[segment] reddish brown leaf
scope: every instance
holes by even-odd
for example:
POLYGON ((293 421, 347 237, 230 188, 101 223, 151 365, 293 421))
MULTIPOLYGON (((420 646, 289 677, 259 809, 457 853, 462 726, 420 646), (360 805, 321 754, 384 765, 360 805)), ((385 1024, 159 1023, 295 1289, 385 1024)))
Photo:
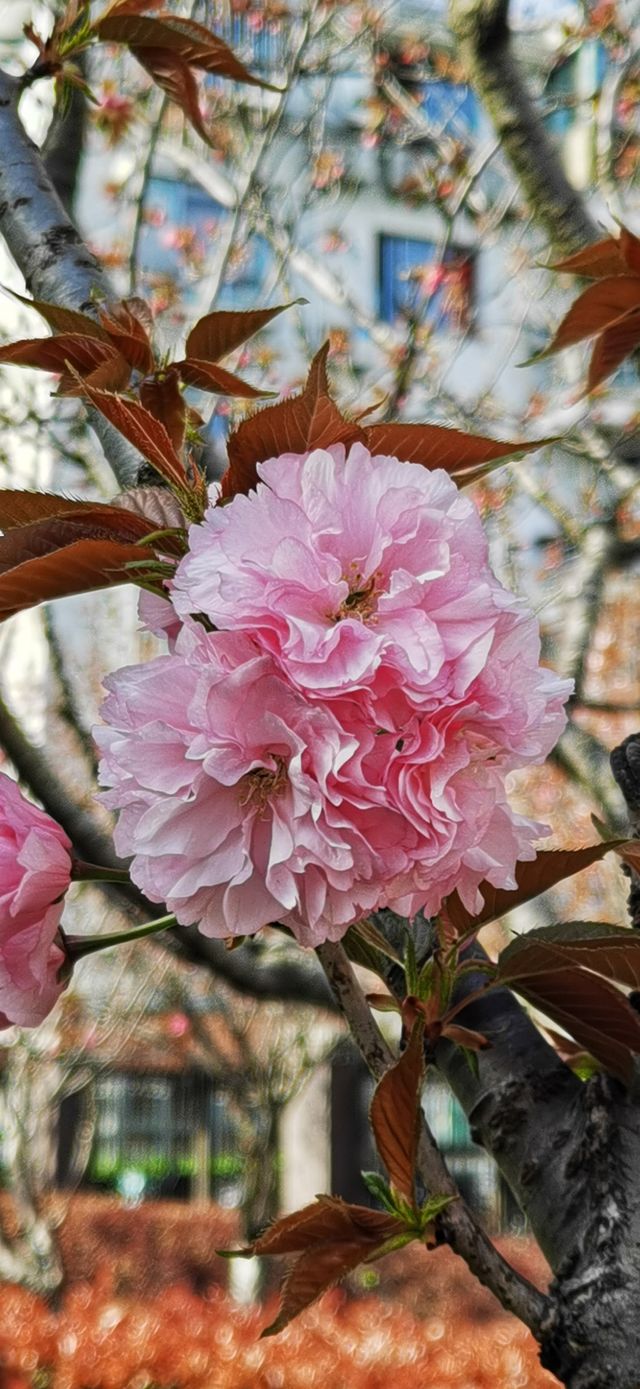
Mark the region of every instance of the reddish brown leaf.
POLYGON ((166 49, 149 47, 131 49, 132 53, 154 81, 183 112, 195 130, 208 145, 210 139, 200 107, 198 86, 192 70, 187 62, 177 54, 166 49))
POLYGON ((140 320, 135 311, 136 306, 144 302, 133 298, 131 301, 125 300, 109 305, 101 312, 100 318, 102 326, 111 340, 132 368, 146 376, 154 367, 154 356, 146 327, 140 320))
POLYGON ((69 364, 82 378, 105 362, 116 362, 120 355, 115 347, 109 342, 76 334, 64 333, 53 337, 22 340, 0 347, 0 363, 30 367, 61 374, 69 364))
POLYGON ((475 1051, 483 1050, 491 1045, 485 1035, 469 1028, 453 1023, 443 1023, 441 1035, 455 1044, 468 1050, 475 1051))
POLYGON ((288 308, 308 302, 303 299, 297 299, 291 303, 280 305, 267 309, 246 311, 217 311, 205 316, 195 324, 186 341, 186 357, 205 362, 216 362, 233 351, 288 308))
POLYGON ((548 347, 535 357, 537 361, 595 335, 623 319, 629 314, 640 309, 640 276, 627 275, 604 279, 588 287, 573 304, 563 319, 548 347))
POLYGON ((326 363, 329 346, 327 342, 314 357, 303 392, 262 410, 244 421, 230 437, 228 445, 229 466, 222 480, 222 496, 226 498, 250 491, 257 483, 256 463, 287 452, 299 454, 315 449, 362 438, 362 430, 344 418, 328 393, 326 363))
MULTIPOLYGON (((280 1308, 276 1319, 261 1332, 264 1337, 278 1334, 297 1316, 324 1293, 375 1253, 376 1246, 356 1240, 311 1249, 299 1257, 285 1279, 282 1287, 280 1308)), ((398 1231, 398 1222, 394 1222, 398 1231)))
POLYGON ((25 306, 36 310, 52 329, 59 333, 74 334, 106 341, 107 336, 99 323, 89 316, 78 311, 51 304, 45 301, 30 299, 17 293, 14 289, 5 291, 25 306))
POLYGON ((56 520, 85 528, 95 526, 115 539, 136 540, 149 534, 155 527, 140 515, 123 515, 120 507, 110 504, 72 499, 57 495, 1 489, 0 494, 0 530, 4 532, 42 525, 50 526, 56 520))
POLYGON ((383 423, 362 428, 363 441, 372 454, 389 454, 407 462, 414 462, 431 469, 443 469, 454 477, 464 475, 467 470, 477 470, 478 466, 501 461, 535 451, 551 441, 547 439, 532 441, 503 441, 474 435, 439 425, 412 423, 383 423))
POLYGON ((640 936, 632 931, 604 923, 571 922, 536 929, 513 940, 500 956, 500 969, 511 969, 524 959, 531 970, 531 960, 542 958, 544 968, 546 957, 536 950, 537 942, 542 948, 551 947, 557 956, 572 965, 585 967, 612 981, 623 984, 632 989, 640 989, 640 936))
POLYGON ((169 54, 192 67, 246 84, 276 90, 268 83, 250 73, 224 41, 212 33, 204 26, 189 18, 179 18, 169 13, 153 18, 122 13, 100 17, 93 28, 99 40, 126 44, 138 58, 139 51, 169 54))
POLYGON ((388 1172, 391 1184, 413 1204, 416 1156, 419 1128, 421 1091, 423 1075, 423 1027, 418 1023, 413 1028, 408 1046, 397 1063, 386 1072, 376 1087, 370 1109, 370 1118, 380 1156, 388 1172))
POLYGON ((255 387, 236 375, 217 365, 189 358, 175 364, 185 384, 207 392, 250 399, 272 396, 276 393, 255 387))
POLYGON ((18 612, 52 599, 90 591, 136 580, 126 566, 145 557, 145 551, 138 546, 122 544, 111 540, 83 539, 52 552, 17 565, 0 576, 0 620, 4 620, 18 612))
POLYGON ((518 862, 515 873, 518 887, 512 890, 496 888, 485 882, 480 885, 484 901, 483 909, 476 915, 465 909, 456 891, 446 899, 440 914, 443 922, 453 928, 457 935, 464 935, 502 916, 598 861, 611 850, 619 851, 629 841, 615 840, 586 846, 572 850, 541 851, 532 862, 518 862))
POLYGON ((640 1052, 640 1017, 629 1004, 622 993, 604 979, 583 969, 568 965, 565 956, 549 946, 533 940, 529 951, 522 950, 515 961, 498 961, 497 981, 513 989, 563 1028, 608 1071, 629 1084, 633 1074, 633 1057, 640 1052))
POLYGON ((183 488, 187 480, 183 465, 163 424, 152 415, 137 401, 102 390, 86 387, 83 393, 120 433, 132 443, 166 481, 183 488))
POLYGON ((389 1239, 403 1232, 402 1222, 393 1215, 346 1203, 337 1198, 323 1196, 310 1206, 278 1220, 243 1253, 269 1255, 301 1252, 301 1257, 296 1260, 283 1285, 281 1307, 277 1318, 262 1335, 275 1334, 326 1290, 351 1270, 383 1248, 389 1239))
POLYGON ((626 268, 635 274, 640 274, 640 239, 628 229, 623 227, 620 232, 619 245, 620 252, 625 264, 626 268))
POLYGON ((589 366, 588 379, 585 394, 591 392, 616 370, 624 359, 634 351, 640 342, 640 313, 631 313, 613 326, 605 330, 598 338, 594 346, 589 366))
POLYGON ((175 364, 163 371, 149 377, 141 383, 139 392, 142 405, 152 416, 163 424, 176 452, 179 453, 184 443, 187 413, 187 406, 179 385, 179 370, 175 364))
POLYGON ((309 1206, 279 1219, 265 1231, 245 1252, 249 1254, 271 1255, 292 1253, 327 1244, 355 1240, 376 1243, 398 1230, 398 1217, 362 1206, 348 1204, 338 1197, 321 1196, 309 1206))
POLYGON ((118 392, 128 387, 131 375, 131 368, 124 357, 118 353, 112 359, 108 359, 94 370, 80 377, 78 373, 65 372, 61 375, 55 395, 67 397, 82 397, 86 392, 86 387, 118 392))
POLYGON ((620 243, 612 237, 606 237, 599 241, 588 245, 572 255, 548 267, 553 270, 582 275, 589 278, 598 279, 624 273, 627 268, 622 252, 620 243))

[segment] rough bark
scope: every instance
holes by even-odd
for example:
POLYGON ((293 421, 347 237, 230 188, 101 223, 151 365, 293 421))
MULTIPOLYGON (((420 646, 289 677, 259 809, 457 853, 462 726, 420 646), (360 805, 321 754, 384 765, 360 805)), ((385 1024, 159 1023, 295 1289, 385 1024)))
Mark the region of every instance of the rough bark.
MULTIPOLYGON (((57 195, 39 151, 26 134, 18 113, 20 88, 16 79, 0 71, 0 229, 10 253, 24 276, 27 288, 33 297, 89 313, 95 311, 95 296, 109 297, 109 286, 103 269, 85 245, 57 195)), ((137 479, 141 459, 128 443, 97 412, 91 412, 91 422, 117 479, 122 486, 132 485, 137 479)))
POLYGON ((545 128, 529 92, 519 64, 513 55, 508 22, 508 0, 450 0, 449 19, 467 75, 493 123, 500 145, 512 166, 531 213, 546 232, 554 252, 560 256, 578 248, 601 234, 589 215, 579 194, 568 181, 556 149, 545 128))
MULTIPOLYGON (((611 754, 611 766, 614 777, 624 797, 628 814, 628 825, 633 836, 640 837, 640 732, 627 737, 611 754)), ((631 926, 640 931, 640 873, 633 869, 622 867, 629 877, 631 886, 628 901, 628 908, 631 926)))
MULTIPOLYGON (((473 1001, 459 1015, 460 1022, 487 1035, 492 1046, 478 1055, 473 1071, 461 1051, 446 1041, 438 1045, 436 1061, 469 1118, 474 1139, 490 1153, 527 1216, 530 1228, 554 1272, 547 1307, 539 1326, 533 1328, 540 1345, 542 1361, 568 1389, 637 1389, 640 1337, 637 1309, 640 1286, 640 1199, 637 1192, 637 1174, 640 1167, 640 1076, 628 1093, 620 1083, 603 1075, 583 1084, 554 1053, 511 992, 503 988, 473 1001)), ((386 982, 397 995, 402 989, 399 971, 390 966, 386 982)), ((484 981, 471 973, 465 977, 464 992, 470 994, 484 981)), ((377 917, 380 928, 388 930, 384 912, 377 917)), ((495 1294, 507 1305, 500 1289, 494 1285, 495 1294)))

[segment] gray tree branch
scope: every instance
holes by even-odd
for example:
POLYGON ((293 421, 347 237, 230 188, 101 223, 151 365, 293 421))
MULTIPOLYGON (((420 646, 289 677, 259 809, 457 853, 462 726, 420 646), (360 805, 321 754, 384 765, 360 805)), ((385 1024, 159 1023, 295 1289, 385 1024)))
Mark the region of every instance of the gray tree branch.
POLYGON ((458 43, 458 51, 470 81, 492 121, 502 149, 510 162, 525 196, 530 213, 544 229, 556 255, 566 254, 597 238, 599 233, 579 194, 568 181, 556 149, 546 130, 529 92, 524 75, 513 51, 508 24, 509 0, 449 0, 449 22, 458 43))
MULTIPOLYGON (((102 268, 85 245, 62 204, 47 173, 42 156, 25 131, 18 112, 20 88, 16 79, 0 71, 0 230, 10 253, 24 276, 27 287, 34 297, 88 313, 95 312, 95 296, 108 297, 109 286, 102 268)), ((96 412, 92 410, 89 417, 119 484, 124 487, 135 483, 141 463, 140 457, 127 441, 96 412)))

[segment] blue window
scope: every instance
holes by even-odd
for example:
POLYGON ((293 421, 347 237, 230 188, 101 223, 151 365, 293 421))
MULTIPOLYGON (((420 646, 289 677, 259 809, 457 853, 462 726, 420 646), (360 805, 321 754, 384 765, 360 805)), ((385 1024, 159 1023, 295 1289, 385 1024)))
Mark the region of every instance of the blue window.
POLYGON ((545 117, 545 125, 550 132, 560 137, 566 134, 574 122, 576 107, 576 55, 574 54, 551 72, 546 84, 544 95, 544 103, 548 113, 545 117))
POLYGON ((379 312, 382 320, 393 322, 400 318, 417 317, 437 328, 461 329, 468 325, 471 311, 473 259, 467 252, 449 246, 442 256, 434 242, 382 234, 379 246, 379 312))
MULTIPOLYGON (((178 297, 189 302, 191 286, 205 267, 214 237, 224 228, 230 213, 201 188, 188 182, 158 176, 150 179, 146 197, 145 220, 140 239, 139 261, 143 276, 151 289, 166 281, 178 297)), ((255 235, 240 247, 233 247, 227 263, 224 282, 218 300, 218 307, 243 308, 251 304, 260 293, 270 262, 268 242, 255 235)))
POLYGON ((446 134, 459 139, 463 138, 476 130, 478 122, 478 111, 477 102, 474 94, 468 85, 435 79, 422 84, 420 98, 420 106, 437 134, 446 134))

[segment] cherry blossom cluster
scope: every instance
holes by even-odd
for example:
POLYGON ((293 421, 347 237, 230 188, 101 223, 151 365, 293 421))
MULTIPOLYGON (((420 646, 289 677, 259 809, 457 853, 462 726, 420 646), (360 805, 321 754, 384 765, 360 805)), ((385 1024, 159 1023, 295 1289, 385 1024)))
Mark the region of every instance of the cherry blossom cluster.
POLYGON ((131 877, 152 901, 164 901, 179 920, 214 936, 245 935, 280 921, 306 946, 337 938, 362 915, 385 905, 409 917, 421 909, 432 915, 455 888, 469 909, 481 906, 480 882, 513 888, 516 861, 535 857, 534 843, 545 830, 513 812, 505 789, 510 770, 544 760, 565 725, 563 706, 571 687, 540 665, 538 622, 492 573, 478 511, 442 471, 428 471, 355 445, 275 458, 258 466, 258 487, 220 506, 217 488, 203 522, 190 528, 188 552, 178 568, 168 603, 144 596, 142 610, 147 626, 168 638, 168 653, 110 676, 99 739, 106 804, 120 812, 115 847, 132 860, 131 877))

